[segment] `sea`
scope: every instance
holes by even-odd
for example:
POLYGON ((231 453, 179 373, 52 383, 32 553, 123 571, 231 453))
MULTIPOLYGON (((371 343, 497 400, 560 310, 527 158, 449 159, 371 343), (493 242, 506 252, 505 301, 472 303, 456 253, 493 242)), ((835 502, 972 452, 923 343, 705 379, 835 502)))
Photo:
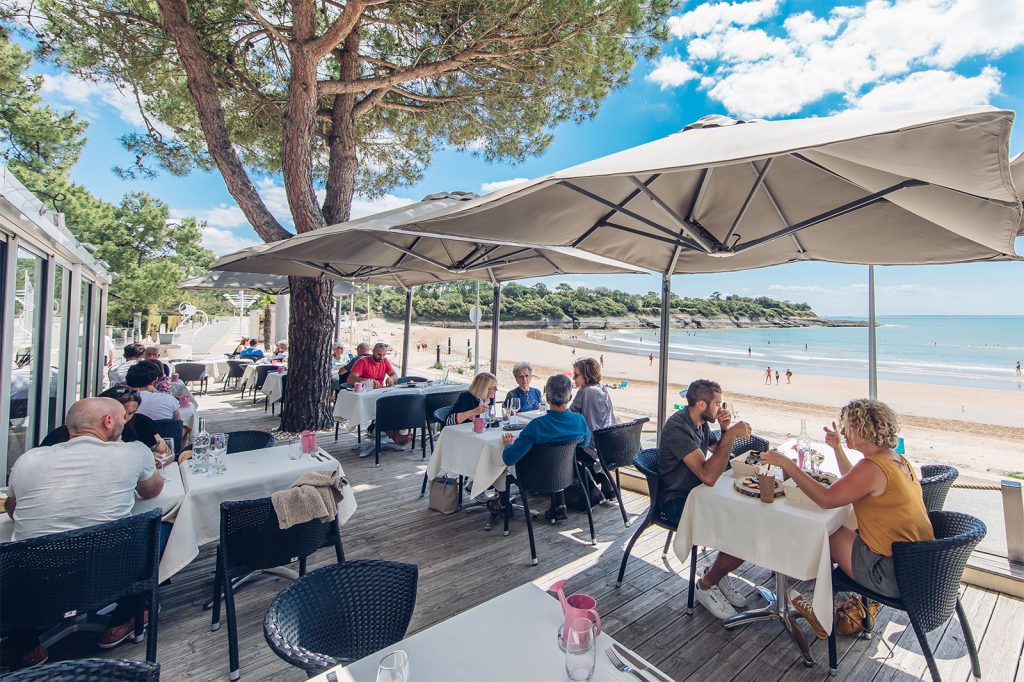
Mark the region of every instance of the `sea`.
MULTIPOLYGON (((876 334, 879 379, 1008 390, 1021 390, 1023 381, 1014 368, 1018 362, 1024 363, 1024 316, 878 316, 876 334)), ((670 358, 763 370, 770 366, 784 375, 788 368, 796 375, 805 374, 866 378, 868 365, 868 331, 865 318, 833 318, 865 322, 863 327, 739 328, 695 330, 675 330, 670 333, 670 358)), ((631 329, 587 332, 589 339, 626 352, 644 355, 658 351, 658 330, 631 329)))

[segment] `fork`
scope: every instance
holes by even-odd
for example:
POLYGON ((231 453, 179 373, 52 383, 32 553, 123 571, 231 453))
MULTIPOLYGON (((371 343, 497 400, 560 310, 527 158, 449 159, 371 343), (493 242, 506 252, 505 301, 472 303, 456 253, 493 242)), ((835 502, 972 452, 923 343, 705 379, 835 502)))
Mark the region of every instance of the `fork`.
POLYGON ((618 656, 610 646, 604 651, 613 665, 617 670, 631 674, 643 682, 649 682, 651 681, 638 670, 633 668, 622 660, 618 656))

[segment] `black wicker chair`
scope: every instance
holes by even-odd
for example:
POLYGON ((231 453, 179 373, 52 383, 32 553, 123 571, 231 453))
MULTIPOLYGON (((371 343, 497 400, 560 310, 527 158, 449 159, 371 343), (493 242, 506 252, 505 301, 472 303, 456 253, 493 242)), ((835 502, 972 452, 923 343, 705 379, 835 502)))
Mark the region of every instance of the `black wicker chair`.
POLYGON ((417 392, 411 392, 407 395, 387 395, 378 399, 376 406, 375 427, 374 435, 375 441, 375 466, 380 467, 381 439, 383 434, 392 431, 411 429, 413 434, 412 449, 416 448, 416 429, 420 429, 422 458, 426 457, 424 412, 425 408, 425 396, 417 392))
POLYGON ((951 486, 958 477, 959 473, 955 467, 944 465, 921 465, 921 471, 920 482, 925 505, 927 511, 942 511, 946 497, 951 486))
POLYGON ((633 459, 633 466, 644 475, 647 481, 650 503, 647 514, 625 548, 615 586, 620 587, 624 576, 628 559, 634 545, 645 530, 653 525, 663 528, 668 531, 665 545, 663 549, 663 556, 667 554, 673 534, 678 524, 669 519, 660 511, 658 503, 660 492, 660 479, 658 471, 658 460, 659 452, 657 448, 650 448, 639 451, 633 459))
MULTIPOLYGON (((901 594, 900 598, 881 596, 853 581, 839 568, 834 569, 832 577, 833 591, 859 593, 865 601, 870 599, 907 613, 924 655, 933 681, 940 682, 940 677, 926 634, 946 623, 956 611, 971 661, 973 676, 981 678, 980 662, 972 632, 959 598, 960 581, 967 562, 973 550, 985 535, 987 530, 983 522, 974 517, 957 512, 931 511, 929 515, 936 539, 931 541, 893 543, 892 548, 897 582, 901 594)), ((838 669, 835 627, 828 638, 830 668, 833 673, 838 669)), ((866 632, 871 630, 870 610, 864 624, 866 632)))
POLYGON ((634 457, 640 452, 642 429, 644 424, 650 421, 646 416, 632 421, 593 431, 593 444, 596 450, 600 464, 609 480, 613 480, 612 472, 614 472, 613 488, 619 504, 624 524, 628 528, 629 522, 620 490, 619 466, 632 466, 634 457))
POLYGON ((208 384, 207 368, 205 364, 201 363, 183 362, 175 365, 175 372, 179 375, 179 379, 187 385, 192 382, 198 382, 200 389, 200 395, 207 392, 208 384))
POLYGON ((112 659, 82 659, 65 661, 29 668, 2 676, 4 682, 160 682, 160 664, 143 661, 112 659))
MULTIPOLYGON (((504 518, 504 534, 508 536, 512 507, 509 499, 511 483, 515 483, 519 489, 526 519, 531 555, 532 564, 537 566, 538 560, 527 491, 544 494, 552 494, 562 492, 576 481, 584 481, 583 473, 576 457, 576 450, 579 440, 560 443, 536 445, 521 459, 515 464, 515 476, 508 475, 506 489, 502 494, 505 511, 504 518)), ((584 494, 591 539, 591 545, 596 544, 596 536, 588 495, 584 494)))
POLYGON ((271 649, 282 659, 313 676, 331 667, 353 661, 392 645, 404 638, 415 604, 418 576, 418 566, 388 561, 368 560, 347 562, 317 569, 287 585, 271 602, 264 620, 264 635, 271 649))
POLYGON ((228 439, 227 454, 230 454, 273 447, 277 444, 274 436, 268 432, 256 430, 241 430, 237 431, 227 432, 228 439))
POLYGON ((447 410, 438 422, 438 417, 439 411, 443 408, 449 408, 454 405, 462 391, 462 390, 435 393, 428 393, 425 397, 425 417, 430 448, 432 453, 434 448, 433 433, 433 426, 437 426, 439 431, 444 425, 444 421, 448 415, 447 410))
POLYGON ((183 423, 181 420, 167 419, 153 421, 158 435, 163 438, 172 438, 176 455, 181 453, 183 449, 183 423))
POLYGON ((240 382, 246 368, 253 363, 249 360, 244 360, 230 359, 227 361, 229 369, 223 380, 222 387, 222 392, 227 390, 228 381, 234 379, 236 389, 240 382))
MULTIPOLYGON (((82 630, 104 630, 104 625, 83 627, 79 615, 93 613, 121 599, 136 596, 147 596, 151 615, 147 636, 147 660, 155 663, 157 650, 157 623, 160 508, 142 514, 85 528, 0 544, 0 605, 0 636, 58 624, 66 626, 63 631, 42 641, 44 647, 71 632, 82 630)), ((135 617, 135 642, 141 642, 144 634, 144 601, 139 599, 139 607, 135 617)))
POLYGON ((253 398, 253 404, 257 402, 256 392, 262 389, 266 379, 266 376, 272 371, 277 372, 277 366, 268 364, 269 365, 260 365, 255 368, 255 373, 251 387, 243 386, 243 391, 250 388, 253 398))
POLYGON ((426 377, 410 375, 411 376, 406 376, 400 377, 395 381, 395 385, 400 385, 405 384, 411 381, 414 382, 425 382, 428 380, 426 377))
POLYGON ((338 521, 324 523, 314 520, 281 530, 270 498, 251 500, 221 502, 220 543, 218 549, 213 599, 210 603, 213 608, 211 630, 219 630, 221 597, 223 591, 228 624, 230 680, 238 680, 240 669, 234 598, 234 590, 261 571, 286 565, 298 561, 300 577, 306 574, 307 558, 322 547, 333 546, 339 563, 345 561, 338 521))

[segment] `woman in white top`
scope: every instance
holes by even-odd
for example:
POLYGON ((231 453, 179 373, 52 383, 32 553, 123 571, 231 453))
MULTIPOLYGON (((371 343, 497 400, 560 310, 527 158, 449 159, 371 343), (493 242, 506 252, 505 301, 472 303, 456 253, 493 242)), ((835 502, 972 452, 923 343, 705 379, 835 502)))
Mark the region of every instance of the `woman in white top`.
POLYGON ((154 420, 181 419, 178 400, 170 394, 161 392, 155 390, 156 385, 163 377, 162 368, 158 362, 152 361, 141 361, 129 369, 125 379, 128 386, 139 391, 142 399, 137 412, 154 420))
POLYGON ((593 358, 582 358, 573 363, 573 375, 575 384, 578 390, 570 407, 572 411, 581 413, 591 431, 608 427, 617 423, 611 399, 606 389, 601 383, 601 370, 599 362, 593 358))

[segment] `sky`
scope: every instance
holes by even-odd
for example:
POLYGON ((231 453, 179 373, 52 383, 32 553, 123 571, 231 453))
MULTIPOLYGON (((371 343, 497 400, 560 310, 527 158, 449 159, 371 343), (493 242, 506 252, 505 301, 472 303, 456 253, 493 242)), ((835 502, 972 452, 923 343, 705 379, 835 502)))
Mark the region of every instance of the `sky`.
MULTIPOLYGON (((554 141, 544 153, 521 164, 489 163, 470 152, 440 151, 420 181, 377 199, 355 198, 353 218, 417 200, 432 192, 460 190, 483 193, 663 137, 708 114, 765 119, 825 116, 853 110, 876 111, 982 104, 1024 112, 1024 2, 1017 0, 871 0, 867 2, 831 2, 807 0, 737 0, 733 2, 688 2, 675 9, 668 21, 670 36, 657 57, 637 63, 628 85, 609 95, 593 120, 553 128, 554 141)), ((196 172, 184 178, 162 174, 152 180, 122 181, 110 169, 133 161, 117 139, 142 124, 134 100, 112 84, 87 82, 41 63, 33 68, 44 75, 43 100, 57 108, 73 108, 90 122, 87 147, 72 176, 97 196, 116 203, 126 191, 144 190, 168 202, 175 217, 192 216, 207 220, 203 243, 219 255, 259 242, 217 174, 196 172)), ((1022 289, 1024 262, 875 268, 878 314, 1024 315, 1024 297, 1006 294, 1022 289)), ((805 301, 823 316, 866 316, 867 267, 836 264, 800 263, 738 273, 675 276, 672 290, 681 296, 706 296, 712 292, 805 301)), ((565 281, 575 285, 605 286, 639 292, 660 290, 659 278, 647 274, 544 279, 550 284, 565 281)), ((287 226, 292 226, 280 177, 262 177, 256 181, 268 208, 287 226)), ((1010 141, 1010 158, 1024 150, 1024 122, 1016 122, 1010 141)), ((1024 239, 1017 239, 1016 250, 1024 255, 1024 239)))

